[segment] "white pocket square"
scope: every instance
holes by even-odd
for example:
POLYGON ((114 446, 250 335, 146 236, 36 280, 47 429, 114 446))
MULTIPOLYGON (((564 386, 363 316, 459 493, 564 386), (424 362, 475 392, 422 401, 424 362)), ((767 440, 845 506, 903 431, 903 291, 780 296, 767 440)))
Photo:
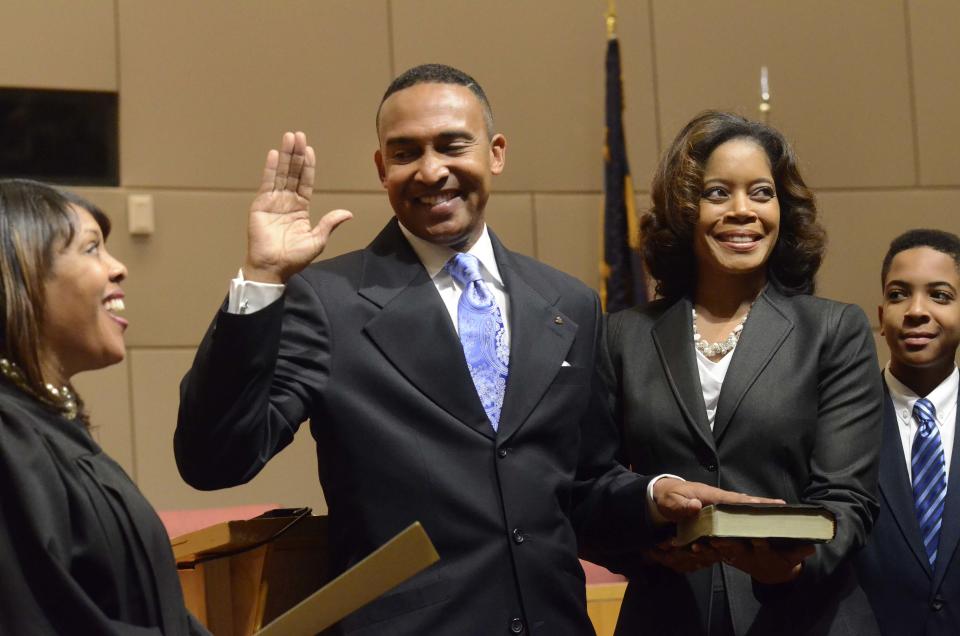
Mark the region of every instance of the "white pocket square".
POLYGON ((571 365, 570 363, 565 360, 564 360, 561 365, 561 367, 570 367, 571 365))

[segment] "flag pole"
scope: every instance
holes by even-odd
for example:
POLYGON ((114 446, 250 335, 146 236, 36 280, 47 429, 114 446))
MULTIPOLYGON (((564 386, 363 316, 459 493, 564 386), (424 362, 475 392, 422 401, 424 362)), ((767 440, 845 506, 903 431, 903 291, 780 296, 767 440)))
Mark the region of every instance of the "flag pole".
POLYGON ((616 39, 616 23, 617 17, 615 0, 608 0, 607 5, 607 11, 605 15, 606 19, 606 27, 608 40, 616 39))

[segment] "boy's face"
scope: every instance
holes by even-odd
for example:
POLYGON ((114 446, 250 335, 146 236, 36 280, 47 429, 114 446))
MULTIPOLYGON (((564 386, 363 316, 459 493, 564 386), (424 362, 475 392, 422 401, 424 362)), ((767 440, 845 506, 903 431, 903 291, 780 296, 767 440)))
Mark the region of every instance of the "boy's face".
POLYGON ((910 369, 922 369, 927 372, 942 372, 944 378, 952 371, 960 338, 960 270, 951 256, 928 247, 916 247, 898 253, 893 259, 884 283, 884 300, 879 309, 881 332, 885 338, 891 352, 891 369, 901 381, 910 376, 910 369))

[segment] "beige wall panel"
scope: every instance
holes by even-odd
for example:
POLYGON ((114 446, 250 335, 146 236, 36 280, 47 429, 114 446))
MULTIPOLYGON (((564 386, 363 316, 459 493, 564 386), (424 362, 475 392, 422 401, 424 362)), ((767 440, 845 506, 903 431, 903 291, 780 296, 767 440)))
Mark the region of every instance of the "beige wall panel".
POLYGON ((126 2, 119 3, 121 110, 121 177, 124 185, 173 187, 246 188, 257 181, 265 152, 279 142, 281 132, 294 126, 307 132, 318 153, 318 189, 354 190, 375 188, 378 184, 371 156, 376 147, 374 112, 390 76, 386 2, 331 0, 320 2, 228 0, 197 2, 177 0, 168 3, 126 2))
POLYGON ((7 0, 0 4, 0 86, 14 86, 62 89, 113 91, 117 90, 117 75, 114 0, 86 0, 82 3, 71 0, 7 0))
POLYGON ((906 190, 851 193, 832 192, 819 195, 819 204, 829 237, 827 256, 820 273, 818 292, 822 296, 858 304, 863 308, 872 324, 878 326, 877 307, 881 301, 880 267, 891 239, 908 229, 925 227, 960 232, 960 190, 906 190))
POLYGON ((915 174, 907 58, 905 13, 901 2, 866 0, 833 1, 825 0, 791 1, 729 0, 721 4, 704 0, 693 2, 656 1, 653 6, 656 40, 657 74, 661 130, 665 147, 694 114, 708 108, 735 110, 751 118, 758 118, 760 65, 769 66, 773 108, 770 121, 787 135, 798 151, 806 180, 819 187, 847 187, 913 185, 915 174))
POLYGON ((250 483, 230 489, 208 492, 197 491, 182 481, 177 470, 173 453, 173 439, 179 402, 178 383, 191 364, 194 352, 190 350, 134 350, 131 356, 133 387, 133 404, 136 426, 136 460, 138 468, 138 486, 157 509, 201 508, 263 503, 275 503, 285 506, 311 506, 318 514, 326 511, 317 475, 315 448, 307 426, 303 426, 292 444, 275 457, 250 483))
MULTIPOLYGON (((227 293, 229 282, 243 262, 246 245, 246 213, 254 193, 193 192, 153 191, 157 231, 150 237, 130 237, 126 220, 126 197, 129 192, 148 192, 141 190, 122 191, 116 190, 77 189, 105 209, 114 221, 114 230, 109 241, 110 251, 127 265, 129 276, 123 285, 126 295, 126 316, 131 323, 126 336, 127 346, 194 346, 198 344, 217 308, 227 293)), ((355 212, 355 218, 336 230, 327 257, 365 246, 390 217, 389 205, 384 194, 316 194, 314 208, 314 219, 332 208, 346 208, 355 212)))
POLYGON ((354 218, 338 227, 319 260, 330 258, 352 251, 364 248, 374 239, 388 221, 394 216, 386 194, 319 194, 316 198, 316 202, 312 207, 314 221, 318 220, 327 211, 340 208, 349 210, 354 214, 354 218))
POLYGON ((130 407, 129 363, 125 361, 103 369, 79 374, 72 379, 77 392, 84 401, 91 420, 91 433, 107 454, 120 464, 130 476, 135 478, 133 426, 130 407))
MULTIPOLYGON (((485 2, 446 2, 441 0, 391 1, 395 73, 428 61, 455 65, 475 77, 484 87, 495 111, 498 127, 508 138, 507 168, 497 187, 509 190, 596 191, 602 188, 603 105, 604 101, 605 3, 595 0, 489 0, 485 2)), ((619 29, 623 43, 627 137, 634 172, 644 176, 652 170, 656 149, 648 3, 644 1, 619 2, 619 29)))
POLYGON ((593 289, 598 289, 600 280, 599 265, 601 256, 600 241, 600 212, 602 204, 602 196, 597 194, 536 194, 534 200, 538 253, 539 260, 578 278, 593 289))
POLYGON ((108 242, 111 252, 127 266, 129 275, 123 286, 126 296, 125 316, 131 322, 126 335, 127 346, 193 346, 199 342, 215 311, 227 292, 228 282, 242 264, 246 243, 246 211, 253 193, 168 192, 153 192, 156 232, 150 237, 131 237, 128 231, 126 215, 126 192, 116 192, 117 202, 109 211, 114 221, 114 230, 108 242))
POLYGON ((960 127, 957 123, 957 114, 960 110, 960 84, 957 80, 956 62, 960 57, 960 39, 956 36, 960 29, 960 4, 954 0, 912 0, 908 2, 913 63, 913 70, 920 166, 920 180, 923 185, 960 185, 960 127))
POLYGON ((533 197, 527 194, 518 194, 496 193, 491 196, 485 211, 486 221, 507 248, 533 258, 537 258, 534 234, 533 197))

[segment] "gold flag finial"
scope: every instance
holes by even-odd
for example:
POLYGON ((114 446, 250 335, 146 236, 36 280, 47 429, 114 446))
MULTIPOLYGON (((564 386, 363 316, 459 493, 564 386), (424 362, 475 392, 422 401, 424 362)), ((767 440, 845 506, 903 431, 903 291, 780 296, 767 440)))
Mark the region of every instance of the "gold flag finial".
POLYGON ((761 66, 760 73, 760 103, 758 107, 764 123, 769 123, 769 113, 771 109, 771 96, 769 86, 768 68, 765 66, 761 66))
POLYGON ((607 11, 605 15, 606 19, 607 39, 612 39, 616 38, 616 22, 617 18, 615 0, 608 0, 607 5, 607 11))

